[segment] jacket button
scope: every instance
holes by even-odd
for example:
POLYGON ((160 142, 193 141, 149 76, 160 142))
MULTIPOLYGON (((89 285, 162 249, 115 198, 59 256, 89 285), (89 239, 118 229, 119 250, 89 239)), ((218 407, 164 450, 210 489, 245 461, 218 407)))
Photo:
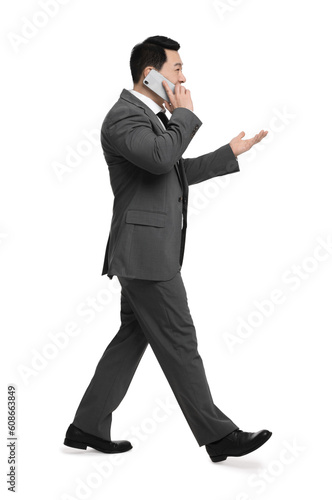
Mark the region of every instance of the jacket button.
POLYGON ((183 198, 182 197, 182 196, 178 198, 178 201, 181 202, 183 198))

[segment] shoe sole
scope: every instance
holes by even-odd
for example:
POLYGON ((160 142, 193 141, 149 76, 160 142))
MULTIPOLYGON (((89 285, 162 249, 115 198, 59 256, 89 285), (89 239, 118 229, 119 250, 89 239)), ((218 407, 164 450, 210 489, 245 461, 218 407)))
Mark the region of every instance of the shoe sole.
POLYGON ((212 462, 218 462, 226 460, 228 456, 239 457, 244 456, 256 450, 268 441, 268 439, 272 436, 272 432, 270 432, 267 438, 261 443, 255 446, 249 450, 244 453, 243 453, 240 455, 228 455, 210 456, 212 462))
POLYGON ((87 445, 83 443, 71 440, 67 438, 65 438, 64 443, 67 446, 79 449, 86 449, 87 447, 87 445))
POLYGON ((80 449, 87 449, 87 447, 90 447, 98 451, 111 454, 114 453, 122 453, 128 451, 132 449, 132 445, 130 448, 123 450, 118 450, 110 451, 93 446, 92 445, 81 442, 76 441, 66 438, 65 437, 64 444, 65 445, 73 448, 80 449))
POLYGON ((219 455, 221 456, 216 456, 210 457, 212 461, 213 462, 219 462, 223 461, 227 459, 227 455, 219 455))

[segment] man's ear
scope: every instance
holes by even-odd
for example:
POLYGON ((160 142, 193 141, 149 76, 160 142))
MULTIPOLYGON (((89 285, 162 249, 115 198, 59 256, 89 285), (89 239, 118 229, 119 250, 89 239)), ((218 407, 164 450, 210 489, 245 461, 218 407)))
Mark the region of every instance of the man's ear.
POLYGON ((143 79, 145 79, 149 73, 153 68, 154 67, 146 67, 143 72, 143 79))

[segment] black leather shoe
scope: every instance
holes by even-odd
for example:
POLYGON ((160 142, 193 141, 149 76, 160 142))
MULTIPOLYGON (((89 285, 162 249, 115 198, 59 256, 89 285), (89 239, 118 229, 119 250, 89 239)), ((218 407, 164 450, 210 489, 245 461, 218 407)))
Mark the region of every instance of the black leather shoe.
POLYGON ((64 444, 67 446, 80 449, 86 449, 88 446, 104 453, 120 453, 125 452, 133 448, 130 442, 125 440, 119 441, 108 441, 95 436, 84 432, 72 424, 70 424, 65 436, 64 444))
POLYGON ((206 445, 206 449, 212 461, 215 462, 226 460, 228 456, 239 457, 245 455, 254 451, 264 444, 272 435, 271 431, 264 430, 254 433, 244 432, 238 429, 234 431, 225 437, 219 440, 206 445))

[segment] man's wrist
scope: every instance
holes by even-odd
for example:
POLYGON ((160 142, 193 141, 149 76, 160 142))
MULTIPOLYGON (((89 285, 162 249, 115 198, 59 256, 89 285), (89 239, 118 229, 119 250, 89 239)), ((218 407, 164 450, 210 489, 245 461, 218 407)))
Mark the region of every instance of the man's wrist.
POLYGON ((228 143, 236 160, 238 160, 238 156, 236 156, 231 145, 229 144, 231 143, 228 143))

